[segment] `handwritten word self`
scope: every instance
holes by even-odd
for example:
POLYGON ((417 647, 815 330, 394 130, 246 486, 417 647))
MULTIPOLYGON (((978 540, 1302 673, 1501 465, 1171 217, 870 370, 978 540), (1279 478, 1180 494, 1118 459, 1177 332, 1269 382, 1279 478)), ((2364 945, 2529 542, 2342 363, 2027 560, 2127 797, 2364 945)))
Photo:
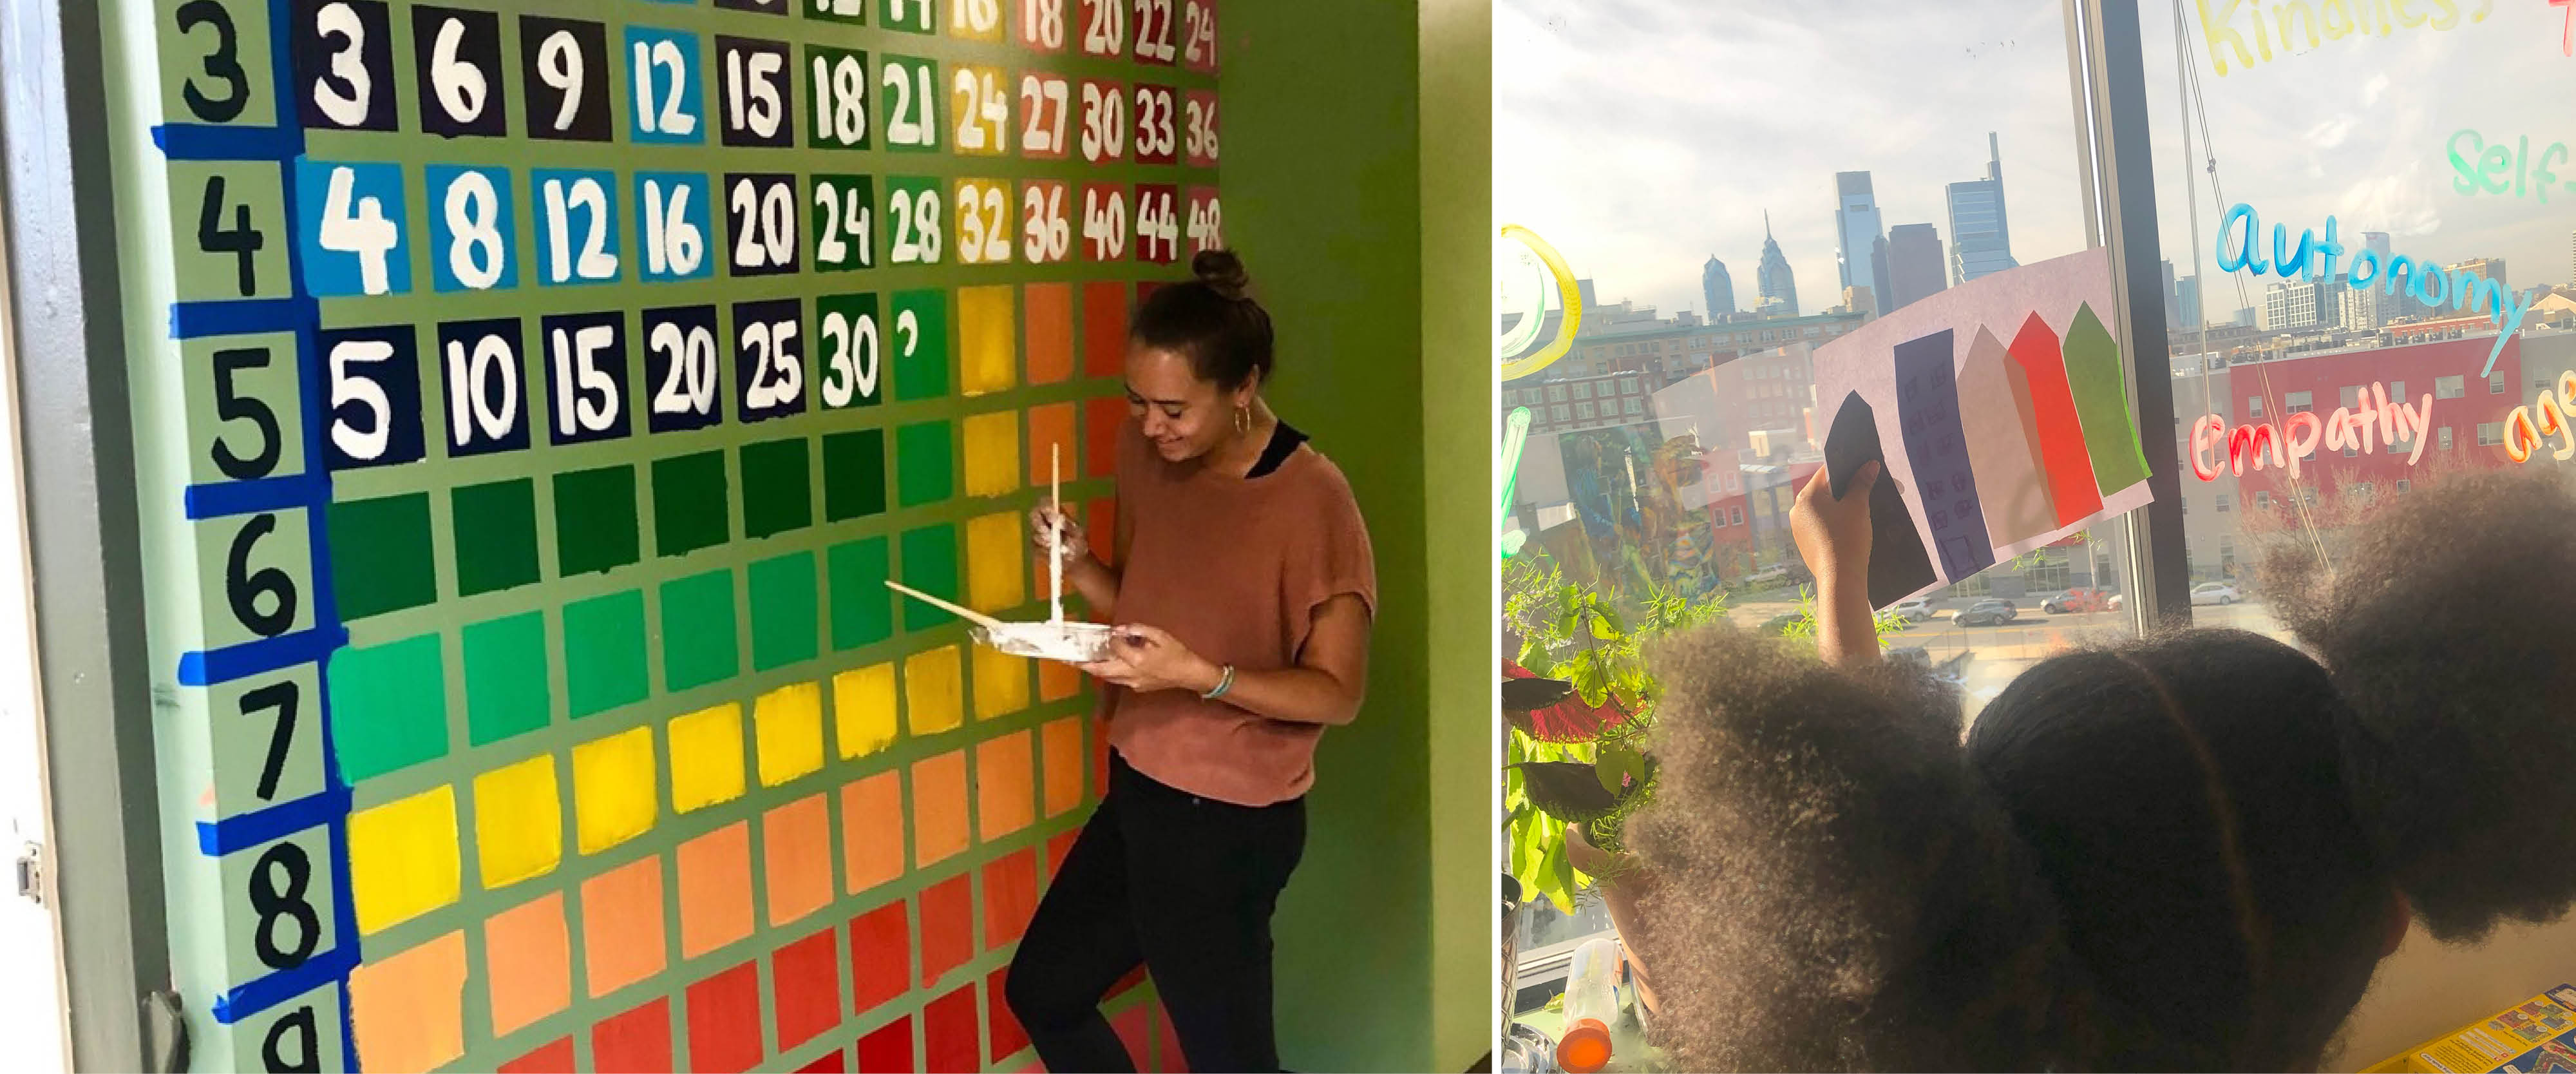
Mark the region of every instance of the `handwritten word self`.
POLYGON ((2303 228, 2294 254, 2288 244, 2286 225, 2275 223, 2268 263, 2257 243, 2261 235, 2259 216, 2247 203, 2232 205, 2217 232, 2217 258, 2220 272, 2248 271, 2259 278, 2268 271, 2286 280, 2342 280, 2355 290, 2366 290, 2376 281, 2384 281, 2384 294, 2397 295, 2402 276, 2407 292, 2429 307, 2438 308, 2447 296, 2455 308, 2486 313, 2500 329, 2481 377, 2490 376, 2506 341, 2519 331, 2530 304, 2528 299, 2466 269, 2445 270, 2435 263, 2396 254, 2385 259, 2368 248, 2353 251, 2348 275, 2338 277, 2336 267, 2346 249, 2336 240, 2336 218, 2327 217, 2323 242, 2303 228), (2231 253, 2229 237, 2240 220, 2245 223, 2242 242, 2231 253))
MULTIPOLYGON (((2216 74, 2223 77, 2230 72, 2229 55, 2244 70, 2275 59, 2275 30, 2281 55, 2287 56, 2302 38, 2307 49, 2352 35, 2389 37, 2396 29, 2426 27, 2438 31, 2453 29, 2463 21, 2457 0, 2316 0, 2272 0, 2267 11, 2263 0, 2195 0, 2207 50, 2216 74), (2237 18, 2241 9, 2251 14, 2242 24, 2237 18)), ((2494 0, 2480 0, 2477 10, 2469 14, 2467 22, 2482 22, 2492 10, 2494 0)))
POLYGON ((2565 371, 2560 375, 2554 392, 2548 389, 2539 391, 2533 404, 2515 407, 2504 422, 2503 446, 2508 456, 2517 463, 2526 462, 2553 436, 2558 436, 2562 442, 2551 451, 2553 458, 2563 461, 2576 457, 2576 371, 2565 371))
POLYGON ((2307 410, 2289 414, 2279 426, 2267 422, 2229 427, 2224 416, 2212 414, 2197 418, 2191 430, 2191 462, 2195 476, 2204 481, 2215 481, 2223 472, 2242 477, 2250 463, 2257 472, 2267 465, 2286 468, 2293 479, 2300 477, 2302 460, 2314 456, 2320 446, 2339 452, 2350 448, 2369 455, 2384 443, 2392 455, 2400 441, 2412 441, 2407 465, 2415 465, 2424 451, 2433 396, 2426 392, 2418 405, 2390 399, 2383 383, 2373 382, 2357 409, 2340 407, 2323 420, 2307 410), (2212 465, 2210 451, 2224 447, 2222 462, 2212 465))
MULTIPOLYGON (((2456 174, 2451 183, 2461 195, 2510 193, 2520 198, 2533 191, 2545 205, 2553 189, 2563 185, 2550 166, 2571 159, 2565 143, 2550 143, 2535 162, 2531 159, 2529 136, 2519 136, 2512 150, 2500 141, 2488 146, 2478 131, 2465 129, 2455 133, 2446 145, 2448 158, 2456 174), (2468 144, 2465 155, 2461 149, 2464 138, 2468 144)), ((2576 179, 2564 182, 2564 190, 2576 191, 2576 179)))

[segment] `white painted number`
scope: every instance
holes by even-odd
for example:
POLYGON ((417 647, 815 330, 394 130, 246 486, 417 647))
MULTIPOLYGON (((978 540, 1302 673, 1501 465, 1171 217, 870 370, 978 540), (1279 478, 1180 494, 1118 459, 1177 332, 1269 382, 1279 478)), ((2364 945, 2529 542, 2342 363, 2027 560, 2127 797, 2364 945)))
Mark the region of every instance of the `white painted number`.
POLYGON ((1186 154, 1194 160, 1215 160, 1220 156, 1216 120, 1216 102, 1193 97, 1186 102, 1187 139, 1186 154))
POLYGON ((597 364, 598 352, 614 345, 617 331, 613 326, 594 324, 569 331, 558 327, 550 333, 550 355, 555 377, 555 408, 559 435, 566 438, 609 430, 619 420, 618 387, 614 378, 597 364))
POLYGON ((595 178, 581 176, 567 185, 561 178, 544 181, 545 207, 549 224, 549 280, 559 284, 577 278, 584 280, 614 280, 619 270, 618 258, 605 247, 614 222, 610 218, 605 190, 595 178), (570 214, 574 208, 583 211, 585 222, 584 240, 577 259, 571 251, 570 214))
POLYGON ((825 314, 821 327, 827 362, 821 386, 822 399, 829 408, 847 407, 854 399, 872 397, 877 393, 880 369, 878 324, 873 314, 861 313, 854 319, 838 309, 825 314))
POLYGON ((1113 188, 1091 187, 1085 189, 1083 235, 1089 246, 1091 259, 1097 261, 1113 261, 1123 257, 1126 246, 1126 216, 1123 192, 1113 188))
POLYGON ((1024 257, 1031 263, 1061 262, 1069 251, 1070 231, 1066 210, 1064 184, 1032 184, 1023 189, 1024 257))
POLYGON ((872 212, 863 190, 855 187, 844 191, 829 183, 822 183, 815 188, 815 202, 821 222, 817 248, 817 260, 833 264, 851 263, 851 244, 857 247, 856 264, 864 266, 872 261, 872 212))
POLYGON ((1001 263, 1011 260, 1010 224, 1007 192, 1001 184, 967 179, 958 183, 959 261, 966 264, 1001 263))
POLYGON ((652 42, 636 41, 633 46, 633 66, 637 100, 642 104, 637 119, 643 131, 681 137, 694 134, 697 120, 682 107, 688 76, 687 61, 677 43, 668 39, 652 42), (667 94, 662 94, 657 107, 654 72, 657 66, 668 73, 667 94))
POLYGON ((991 36, 998 31, 1000 16, 999 0, 952 0, 951 27, 961 27, 971 35, 981 37, 991 36))
POLYGON ((351 369, 352 364, 379 362, 393 358, 396 352, 393 345, 382 340, 354 339, 335 343, 328 359, 333 421, 330 433, 334 446, 353 461, 370 462, 382 457, 390 442, 392 404, 382 384, 351 369), (363 431, 337 416, 341 407, 354 402, 364 407, 370 416, 363 431))
POLYGON ((509 434, 515 426, 518 412, 520 371, 508 339, 496 334, 480 336, 469 351, 464 340, 450 340, 445 348, 450 394, 450 445, 461 447, 482 440, 497 440, 509 434))
POLYGON ((795 251, 792 183, 779 182, 761 186, 748 177, 736 181, 729 197, 735 220, 740 222, 735 230, 734 268, 738 271, 792 265, 795 251))
POLYGON ((344 43, 330 58, 330 77, 314 79, 313 91, 315 104, 333 123, 348 127, 359 126, 365 122, 371 109, 372 81, 362 57, 365 46, 365 24, 351 5, 345 2, 331 2, 317 11, 315 17, 317 31, 323 38, 338 35, 344 43), (334 78, 347 84, 346 92, 332 83, 334 78))
POLYGON ((1174 194, 1168 188, 1140 192, 1137 210, 1137 222, 1139 243, 1138 256, 1145 260, 1161 263, 1174 261, 1180 230, 1174 194))
POLYGON ((384 216, 381 200, 373 196, 354 197, 355 173, 349 166, 334 167, 329 178, 317 241, 322 249, 356 255, 360 263, 362 290, 367 294, 384 294, 390 292, 389 254, 400 242, 399 226, 384 216))
POLYGON ((1023 36, 1036 45, 1050 51, 1062 48, 1064 41, 1064 0, 1022 0, 1022 14, 1023 36))
POLYGON ((480 117, 488 97, 488 84, 483 71, 473 64, 461 61, 458 54, 466 32, 463 20, 451 18, 443 22, 437 33, 431 61, 431 82, 441 105, 451 119, 460 124, 469 123, 480 117))
POLYGON ((792 320, 773 322, 753 322, 742 326, 739 339, 741 347, 752 356, 753 382, 745 388, 745 406, 747 410, 764 411, 795 404, 802 395, 802 368, 791 349, 797 344, 798 324, 792 320))
POLYGON ((1188 0, 1184 9, 1186 43, 1184 61, 1191 66, 1201 66, 1212 60, 1215 52, 1215 21, 1212 13, 1198 0, 1188 0))
POLYGON ((1022 150, 1027 153, 1053 155, 1063 153, 1068 99, 1068 84, 1063 78, 1046 78, 1033 74, 1023 76, 1020 88, 1024 126, 1021 138, 1022 150))
POLYGON ((689 217, 687 209, 692 187, 685 183, 675 183, 666 191, 659 180, 647 179, 643 185, 645 203, 645 244, 649 270, 654 275, 688 276, 698 271, 705 255, 705 239, 699 227, 689 217))
POLYGON ((939 225, 942 210, 940 194, 936 189, 911 190, 897 189, 891 192, 889 202, 894 221, 890 261, 897 264, 914 263, 939 263, 942 243, 939 225))
POLYGON ((967 151, 1002 150, 1001 142, 1008 123, 1008 101, 996 83, 996 75, 992 69, 959 67, 952 81, 952 98, 958 148, 967 151))
POLYGON ((844 54, 832 59, 820 54, 813 56, 811 81, 815 98, 817 136, 826 137, 844 146, 856 146, 864 141, 868 129, 865 99, 866 77, 863 63, 856 54, 844 54))
POLYGON ((1134 0, 1136 15, 1136 54, 1138 59, 1171 63, 1176 54, 1173 35, 1171 0, 1134 0))
POLYGON ((1083 48, 1086 53, 1103 56, 1120 56, 1124 53, 1125 30, 1125 15, 1119 0, 1086 0, 1089 17, 1086 21, 1083 48))
POLYGON ((1135 90, 1136 108, 1136 154, 1143 159, 1169 158, 1177 146, 1173 110, 1173 96, 1170 90, 1140 87, 1135 90))
POLYGON ((717 391, 717 349, 713 331, 701 325, 684 326, 666 320, 655 325, 646 343, 652 350, 669 355, 666 373, 651 405, 655 414, 691 414, 703 416, 712 413, 717 391))
POLYGON ((538 78, 562 94, 553 125, 557 131, 569 130, 577 117, 586 75, 584 59, 575 36, 568 31, 555 31, 540 45, 538 55, 538 78))
POLYGON ((452 238, 448 252, 448 267, 457 281, 470 290, 489 289, 500 280, 506 267, 506 247, 497 227, 501 200, 487 173, 466 170, 448 185, 443 208, 452 238))
POLYGON ((728 49, 726 55, 729 118, 732 126, 764 139, 774 138, 779 134, 783 115, 783 97, 777 80, 784 74, 785 57, 775 52, 751 52, 746 60, 745 49, 728 49))
POLYGON ((1093 163, 1117 159, 1123 155, 1126 135, 1126 99, 1114 88, 1086 81, 1082 90, 1084 116, 1081 137, 1081 150, 1085 160, 1093 163))
POLYGON ((908 68, 917 78, 906 78, 906 65, 888 63, 883 69, 881 84, 895 95, 886 134, 887 143, 931 147, 937 146, 935 120, 929 113, 933 103, 930 65, 926 63, 908 68), (922 111, 918 114, 913 109, 917 100, 922 111))

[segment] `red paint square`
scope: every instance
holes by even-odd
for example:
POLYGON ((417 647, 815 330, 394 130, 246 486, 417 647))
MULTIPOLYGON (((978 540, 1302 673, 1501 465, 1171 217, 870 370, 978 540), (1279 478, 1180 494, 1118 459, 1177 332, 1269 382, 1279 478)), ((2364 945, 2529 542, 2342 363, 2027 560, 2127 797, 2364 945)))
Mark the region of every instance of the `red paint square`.
POLYGON ((686 997, 692 1071, 738 1074, 760 1063, 763 1051, 760 1029, 761 1003, 756 963, 746 963, 688 986, 686 997))
POLYGON ((1190 1069, 1178 1042, 1175 1030, 1167 1010, 1157 1001, 1154 1007, 1152 1020, 1157 1042, 1159 1064, 1156 1069, 1167 1074, 1186 1074, 1190 1069))
POLYGON ((836 930, 826 929, 780 948, 772 957, 772 975, 778 1045, 782 1051, 798 1047, 837 1025, 841 1015, 838 979, 836 930))
POLYGON ((1006 965, 992 972, 986 979, 986 1014, 990 1039, 990 1063, 995 1066, 1029 1046, 1030 1042, 1025 1030, 1008 1007, 1006 986, 1008 969, 1006 965))
POLYGON ((969 874, 961 874, 925 889, 920 895, 921 969, 920 986, 932 986, 945 973, 965 964, 975 953, 971 882, 969 874))
POLYGON ((911 1016, 906 1015, 866 1035, 858 1041, 856 1050, 858 1069, 862 1074, 913 1074, 916 1070, 913 1060, 913 1042, 911 1016))
POLYGON ((835 1049, 799 1068, 795 1074, 847 1074, 848 1068, 846 1051, 835 1049))
POLYGON ((969 983, 928 1003, 923 1012, 925 1069, 935 1072, 973 1072, 981 1069, 978 1054, 979 1029, 974 983, 969 983))
POLYGON ((651 1074, 673 1070, 671 1024, 667 997, 657 997, 633 1009, 595 1024, 592 1031, 592 1056, 594 1069, 602 1074, 651 1074))
POLYGON ((574 1041, 566 1036, 499 1066, 500 1074, 571 1074, 575 1069, 576 1059, 574 1041))
POLYGON ((1132 1057, 1134 1069, 1141 1071, 1155 1070, 1147 1063, 1148 1047, 1152 1032, 1148 1017, 1152 1004, 1139 1002, 1127 1006, 1123 1011, 1109 1018, 1112 1026, 1132 1057))
POLYGON ((1085 375, 1092 377, 1116 377, 1122 374, 1124 353, 1128 338, 1129 302, 1123 286, 1113 281, 1096 281, 1085 284, 1083 296, 1083 363, 1085 375))
POLYGON ((899 899, 854 918, 850 924, 850 942, 853 977, 852 1011, 861 1014, 904 995, 910 987, 911 943, 907 904, 899 899))
POLYGON ((987 864, 982 870, 985 950, 990 951, 1018 941, 1034 913, 1037 901, 1037 867, 1034 850, 1023 850, 987 864))
POLYGON ((1050 882, 1063 871, 1063 866, 1079 834, 1079 828, 1065 830, 1049 838, 1046 845, 1047 874, 1050 882))
POLYGON ((1083 474, 1094 477, 1109 476, 1115 473, 1120 432, 1129 415, 1127 399, 1122 394, 1091 398, 1084 401, 1082 414, 1083 474))

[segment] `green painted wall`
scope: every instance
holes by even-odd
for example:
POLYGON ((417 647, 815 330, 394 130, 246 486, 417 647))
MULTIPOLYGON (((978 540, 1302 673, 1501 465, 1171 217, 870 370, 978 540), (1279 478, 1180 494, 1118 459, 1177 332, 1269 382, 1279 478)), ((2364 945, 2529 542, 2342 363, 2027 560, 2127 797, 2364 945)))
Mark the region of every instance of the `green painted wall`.
POLYGON ((1478 361, 1489 199, 1489 5, 1467 0, 1320 0, 1228 6, 1223 94, 1228 242, 1243 253, 1281 334, 1276 405, 1350 475, 1372 530, 1382 591, 1368 703, 1358 723, 1325 737, 1305 861, 1283 900, 1277 930, 1282 1060, 1292 1069, 1463 1070, 1488 1050, 1492 907, 1489 717, 1491 566, 1477 519, 1489 481, 1491 378, 1478 361))

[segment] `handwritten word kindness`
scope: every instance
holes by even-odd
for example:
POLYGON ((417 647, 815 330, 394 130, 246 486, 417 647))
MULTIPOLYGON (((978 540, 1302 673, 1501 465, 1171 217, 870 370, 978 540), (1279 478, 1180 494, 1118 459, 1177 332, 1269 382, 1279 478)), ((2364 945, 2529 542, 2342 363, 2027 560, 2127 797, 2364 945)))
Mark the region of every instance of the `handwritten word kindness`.
POLYGON ((2328 216, 2322 242, 2304 228, 2294 253, 2288 244, 2286 225, 2274 224, 2270 261, 2265 261, 2260 244, 2260 216, 2246 203, 2231 206, 2217 233, 2217 262, 2223 274, 2244 270, 2258 277, 2270 272, 2286 280, 2341 280, 2356 290, 2368 290, 2376 280, 2384 283, 2384 294, 2397 295, 2403 276, 2405 291, 2429 307, 2438 308, 2447 296, 2454 308, 2486 313, 2500 329, 2481 377, 2490 376, 2506 341, 2519 331, 2530 301, 2497 282, 2464 269, 2445 270, 2435 263, 2397 254, 2384 259, 2368 248, 2353 251, 2348 273, 2339 277, 2336 266, 2346 250, 2336 239, 2336 218, 2328 216), (2230 235, 2241 220, 2246 226, 2235 251, 2230 251, 2230 235))
MULTIPOLYGON (((2291 54, 2301 40, 2309 50, 2353 35, 2389 37, 2396 29, 2427 27, 2435 31, 2450 30, 2463 22, 2458 0, 2272 0, 2267 7, 2264 0, 2195 0, 2208 54, 2216 74, 2223 77, 2230 72, 2229 56, 2233 55, 2237 67, 2247 69, 2275 59, 2275 38, 2282 57, 2291 54), (2240 11, 2250 16, 2240 21, 2240 11)), ((2482 22, 2491 11, 2495 0, 2480 0, 2477 9, 2466 17, 2469 23, 2482 22)))
POLYGON ((2358 408, 2339 408, 2323 420, 2307 410, 2289 414, 2278 427, 2270 422, 2229 427, 2224 417, 2213 414, 2196 419, 2191 430, 2191 462, 2195 476, 2204 481, 2215 481, 2223 472, 2242 477, 2250 463, 2257 472, 2267 465, 2286 468, 2293 480, 2301 476, 2302 460, 2314 456, 2320 447, 2339 452, 2350 448, 2369 455, 2384 443, 2392 455, 2400 441, 2412 441, 2407 465, 2415 465, 2424 451, 2433 396, 2426 392, 2415 406, 2388 397, 2384 384, 2373 382, 2358 408), (2224 458, 2213 466, 2209 452, 2224 447, 2224 458))

